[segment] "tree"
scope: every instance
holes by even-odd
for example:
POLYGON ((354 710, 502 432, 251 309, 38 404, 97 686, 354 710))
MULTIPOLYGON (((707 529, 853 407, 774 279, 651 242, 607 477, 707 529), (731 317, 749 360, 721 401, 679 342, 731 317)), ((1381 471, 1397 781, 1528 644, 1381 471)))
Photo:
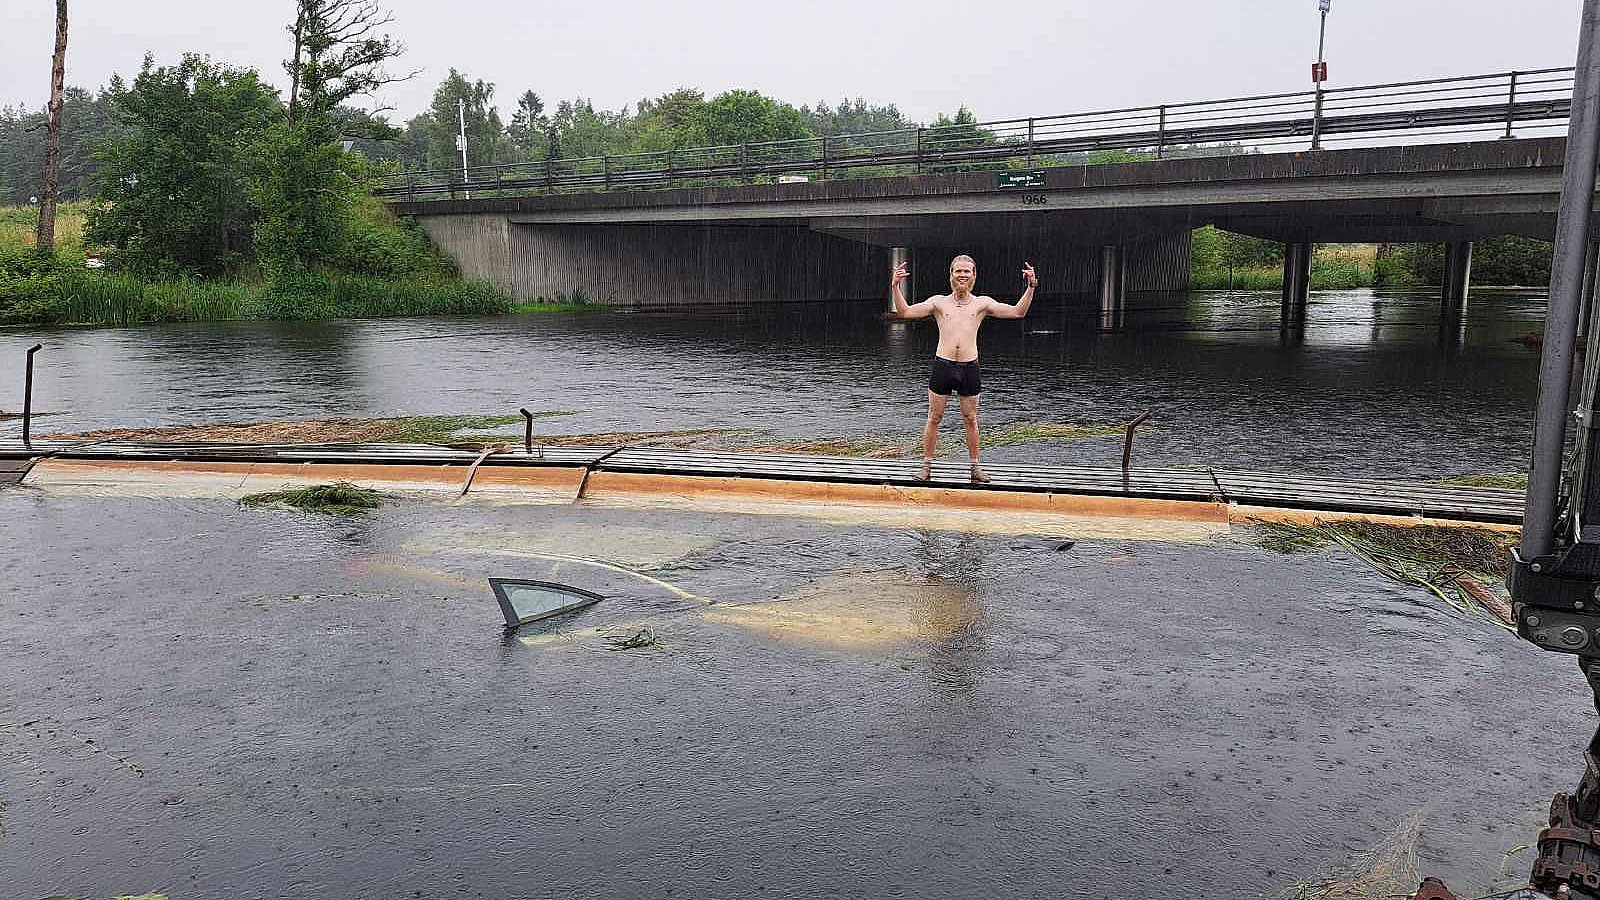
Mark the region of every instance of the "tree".
POLYGON ((36 231, 35 247, 42 252, 53 251, 55 218, 61 147, 61 126, 64 79, 64 68, 68 23, 67 0, 56 0, 56 27, 52 69, 43 185, 36 231))
POLYGON ((689 88, 680 88, 654 99, 645 98, 639 101, 636 114, 623 124, 624 138, 620 149, 624 152, 654 152, 683 149, 693 145, 696 140, 695 133, 691 126, 706 105, 703 92, 689 88))
POLYGON ((108 95, 123 132, 98 151, 99 170, 93 175, 99 196, 86 221, 86 241, 116 248, 116 264, 147 275, 218 275, 237 268, 248 257, 253 214, 244 191, 250 147, 280 115, 281 106, 274 91, 262 83, 254 70, 229 68, 190 53, 177 66, 157 66, 148 54, 131 88, 108 95))
POLYGON ((248 199, 261 213, 254 227, 254 250, 263 271, 272 278, 291 277, 320 267, 340 257, 356 181, 349 167, 349 160, 336 143, 313 143, 308 129, 296 128, 280 121, 269 126, 253 145, 253 172, 249 184, 248 199))
POLYGON ((514 160, 517 152, 507 136, 498 112, 492 102, 495 85, 480 80, 472 81, 453 67, 435 91, 430 110, 432 126, 429 131, 427 160, 429 168, 457 168, 462 160, 456 141, 463 119, 467 136, 468 156, 470 165, 490 165, 514 160))
MULTIPOLYGON (((77 86, 66 87, 62 95, 61 144, 57 194, 59 200, 81 199, 92 193, 91 177, 98 164, 92 150, 116 132, 116 119, 110 94, 126 89, 120 80, 113 78, 111 87, 95 95, 77 86)), ((0 107, 0 189, 0 203, 21 205, 38 196, 44 179, 44 154, 40 153, 41 137, 48 127, 48 110, 29 111, 13 107, 0 107)))
POLYGON ((619 112, 597 111, 589 100, 577 98, 572 101, 561 101, 551 119, 550 141, 552 158, 580 158, 602 156, 621 151, 625 143, 625 130, 629 117, 626 107, 619 112))
POLYGON ((719 95, 693 111, 686 126, 692 138, 705 145, 727 145, 807 138, 811 136, 799 110, 754 91, 732 90, 719 95))
POLYGON ((290 77, 290 93, 283 121, 262 133, 254 150, 250 194, 262 213, 255 227, 256 251, 263 269, 274 276, 289 275, 327 263, 338 256, 352 207, 355 181, 337 142, 357 109, 347 102, 385 85, 411 77, 390 75, 383 66, 404 51, 402 46, 380 30, 393 20, 374 0, 296 0, 296 18, 288 30, 292 38, 292 57, 283 64, 290 77))
POLYGON ((519 97, 517 108, 512 117, 511 123, 506 130, 509 140, 522 159, 527 161, 544 159, 547 141, 545 134, 550 125, 548 117, 544 113, 544 103, 538 94, 528 89, 519 97))
POLYGON ((881 105, 870 105, 859 97, 854 100, 844 99, 835 107, 830 108, 826 102, 819 101, 815 109, 802 106, 800 111, 808 131, 817 137, 892 131, 912 128, 916 125, 905 118, 895 104, 881 105))
POLYGON ((283 63, 291 81, 286 120, 290 126, 305 129, 311 145, 336 141, 340 124, 339 108, 355 97, 368 94, 381 86, 408 79, 413 75, 395 76, 385 71, 384 64, 404 52, 404 47, 379 30, 393 20, 374 0, 297 0, 296 20, 288 29, 293 39, 292 58, 283 63))

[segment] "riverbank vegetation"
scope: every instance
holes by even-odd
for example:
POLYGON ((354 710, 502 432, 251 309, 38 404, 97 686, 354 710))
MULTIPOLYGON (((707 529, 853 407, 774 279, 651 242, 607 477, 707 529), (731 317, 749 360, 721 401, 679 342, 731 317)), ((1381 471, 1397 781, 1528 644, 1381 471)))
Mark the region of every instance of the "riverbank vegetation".
MULTIPOLYGON (((68 147, 63 196, 82 200, 61 217, 60 240, 51 251, 34 247, 24 228, 37 210, 7 209, 0 217, 0 323, 107 324, 252 318, 292 319, 508 312, 511 301, 490 284, 462 280, 452 262, 436 251, 415 224, 399 221, 367 191, 371 160, 347 149, 347 132, 384 130, 346 102, 393 80, 382 68, 401 48, 376 29, 389 21, 376 6, 356 0, 298 0, 288 96, 283 98, 255 72, 188 53, 174 64, 160 65, 149 55, 131 84, 117 78, 96 97, 75 92, 77 122, 98 135, 76 134, 68 147)), ((0 116, 0 156, 11 168, 19 146, 31 143, 14 109, 0 116)))
MULTIPOLYGON (((1405 244, 1323 244, 1314 246, 1310 280, 1313 289, 1404 288, 1441 284, 1444 275, 1444 245, 1430 242, 1405 244)), ((1284 246, 1274 241, 1224 231, 1210 225, 1191 232, 1191 289, 1281 290, 1284 246)), ((1511 235, 1485 239, 1474 243, 1471 279, 1475 286, 1547 286, 1554 246, 1549 242, 1511 235)))

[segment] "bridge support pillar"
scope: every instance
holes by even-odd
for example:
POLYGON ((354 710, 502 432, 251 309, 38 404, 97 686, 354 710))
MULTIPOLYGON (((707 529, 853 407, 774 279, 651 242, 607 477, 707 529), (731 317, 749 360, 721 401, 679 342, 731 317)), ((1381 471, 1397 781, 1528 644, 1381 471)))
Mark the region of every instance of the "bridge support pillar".
MULTIPOLYGON (((903 247, 892 247, 889 251, 891 273, 901 265, 911 266, 911 254, 909 248, 903 247)), ((917 302, 914 293, 915 278, 912 272, 912 276, 907 278, 902 286, 902 293, 907 303, 917 302)), ((888 300, 888 311, 892 313, 895 309, 893 294, 893 287, 890 288, 888 300)))
POLYGON ((1108 329, 1121 327, 1125 302, 1126 262, 1124 247, 1120 245, 1102 245, 1100 255, 1099 280, 1099 297, 1102 327, 1108 329))
POLYGON ((1469 288, 1472 251, 1473 244, 1468 241, 1453 241, 1446 243, 1442 293, 1441 321, 1459 322, 1464 318, 1469 288))
POLYGON ((1311 279, 1312 244, 1308 242, 1289 242, 1285 246, 1280 326, 1287 329, 1303 326, 1305 322, 1311 279))

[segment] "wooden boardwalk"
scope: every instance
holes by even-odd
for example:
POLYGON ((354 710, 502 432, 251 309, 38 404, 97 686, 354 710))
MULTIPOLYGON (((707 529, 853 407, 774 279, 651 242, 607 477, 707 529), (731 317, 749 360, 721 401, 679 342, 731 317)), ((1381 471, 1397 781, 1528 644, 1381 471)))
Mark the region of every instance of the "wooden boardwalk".
MULTIPOLYGON (((623 447, 534 447, 531 453, 520 447, 488 456, 482 466, 550 466, 623 473, 950 488, 972 490, 1214 502, 1242 506, 1520 524, 1524 495, 1520 490, 1195 468, 1169 469, 1134 468, 1125 476, 1120 469, 1067 466, 985 464, 992 481, 982 486, 969 483, 965 462, 936 462, 930 482, 920 481, 920 459, 887 460, 829 456, 623 447)), ((361 465, 471 466, 482 451, 423 444, 249 444, 113 441, 34 441, 31 452, 14 441, 0 441, 0 485, 20 482, 29 460, 38 457, 83 460, 242 462, 361 465)))

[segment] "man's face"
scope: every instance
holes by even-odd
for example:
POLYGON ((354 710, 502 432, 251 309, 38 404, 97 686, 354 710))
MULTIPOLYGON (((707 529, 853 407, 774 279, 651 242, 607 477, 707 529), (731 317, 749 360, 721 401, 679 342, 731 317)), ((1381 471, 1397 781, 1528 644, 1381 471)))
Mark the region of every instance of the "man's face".
POLYGON ((951 287, 956 290, 970 291, 975 285, 975 267, 972 263, 965 261, 957 261, 952 266, 950 274, 951 287))

